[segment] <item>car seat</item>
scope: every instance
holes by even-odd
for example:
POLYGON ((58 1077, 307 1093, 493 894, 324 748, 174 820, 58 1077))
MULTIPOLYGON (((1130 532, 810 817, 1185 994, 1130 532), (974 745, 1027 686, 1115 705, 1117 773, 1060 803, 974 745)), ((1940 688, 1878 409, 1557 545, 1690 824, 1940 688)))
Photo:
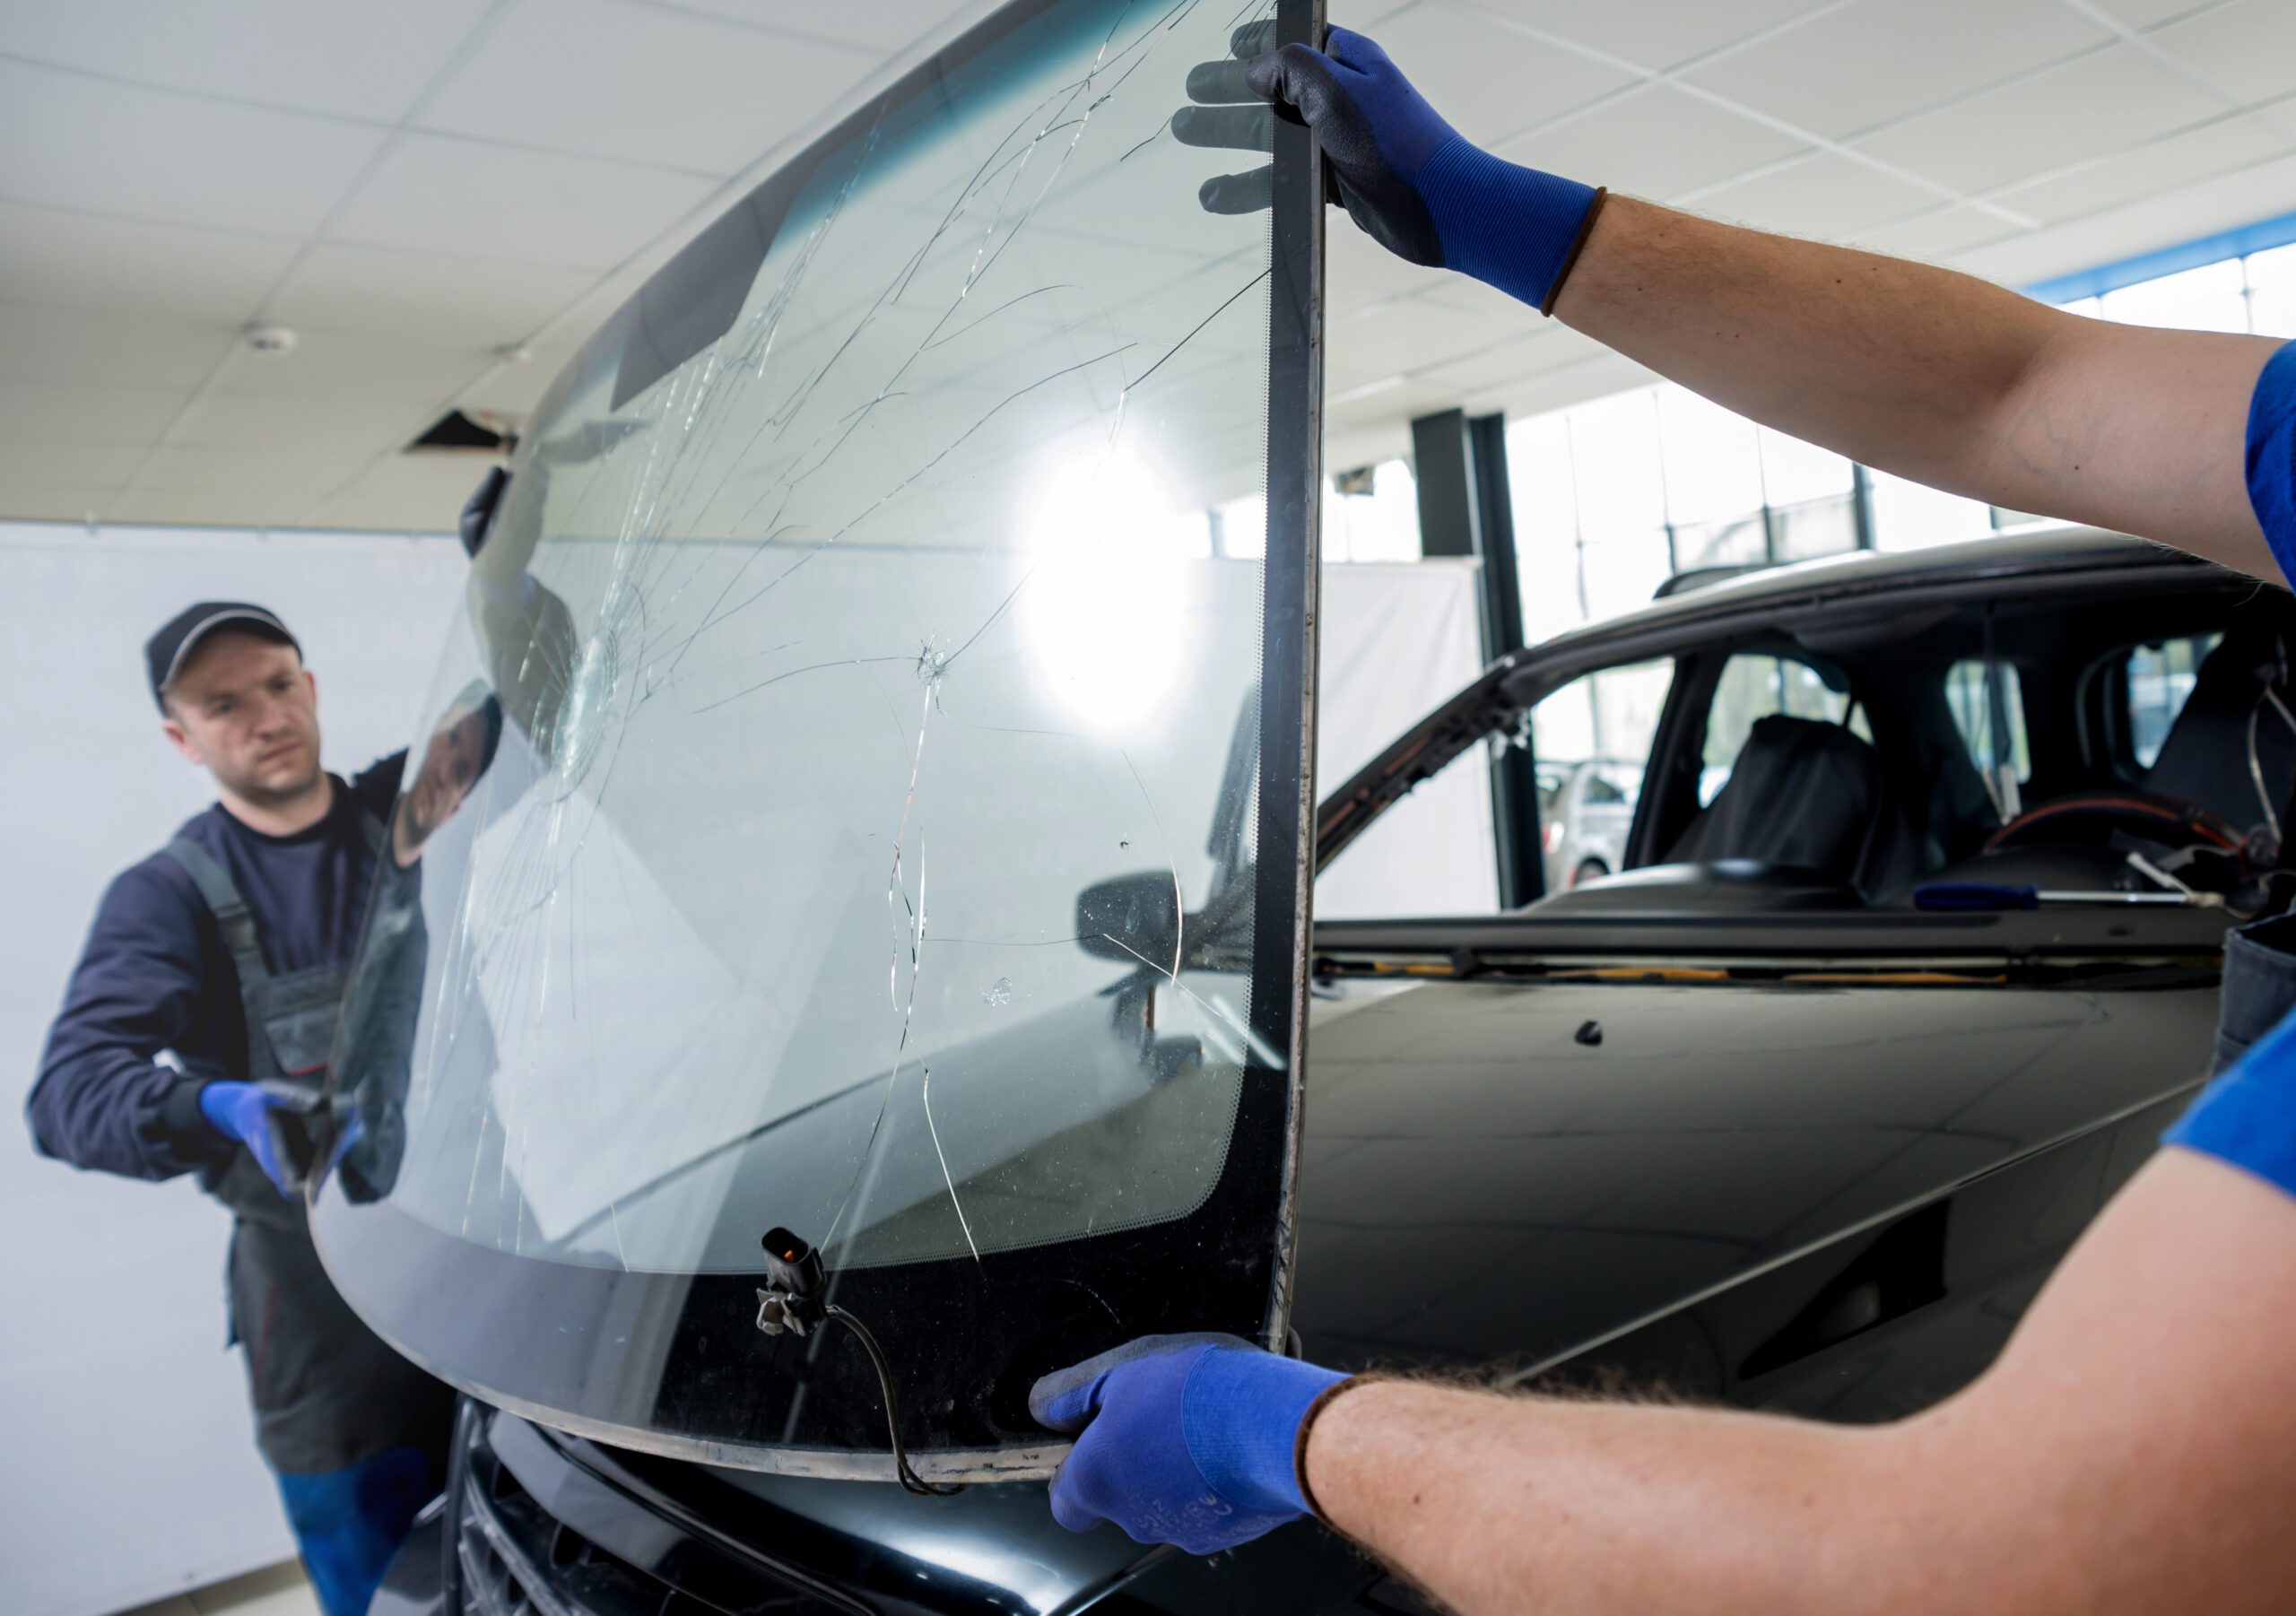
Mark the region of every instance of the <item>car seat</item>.
POLYGON ((2286 804, 2296 773, 2296 730, 2288 720, 2285 655, 2279 635, 2229 635, 2205 657, 2196 674, 2194 687, 2142 782, 2144 790, 2199 807, 2243 830, 2269 826, 2286 804))
POLYGON ((1887 794, 1875 749, 1843 725, 1774 714, 1756 721, 1722 788, 1685 830, 1666 856, 1674 864, 1747 859, 1807 871, 1848 884, 1868 898, 1911 880, 1919 864, 1917 842, 1900 807, 1887 794))
POLYGON ((2101 842, 2118 835, 2165 850, 2198 844, 2230 855, 2272 857, 2272 847, 2289 830, 2278 822, 2296 783, 2296 710, 2289 704, 2287 650, 2276 633, 2228 634, 2196 670, 2192 691, 2137 788, 2112 786, 2068 794, 2031 808, 1987 838, 1987 850, 2040 842, 2101 842))

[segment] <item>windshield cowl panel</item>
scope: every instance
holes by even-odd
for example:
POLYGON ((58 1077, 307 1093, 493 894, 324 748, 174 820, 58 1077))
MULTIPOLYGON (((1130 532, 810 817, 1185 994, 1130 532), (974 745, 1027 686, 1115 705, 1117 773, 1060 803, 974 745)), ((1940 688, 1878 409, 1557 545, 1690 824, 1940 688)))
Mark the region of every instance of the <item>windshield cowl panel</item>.
POLYGON ((335 1050, 338 1162, 313 1198, 313 1225, 332 1275, 378 1332, 439 1376, 499 1405, 611 1444, 796 1474, 893 1475, 889 1414, 924 1476, 1045 1474, 1062 1449, 1025 1412, 1037 1375, 1144 1333, 1202 1328, 1282 1340, 1299 1068, 1309 783, 1319 213, 1304 132, 1275 124, 1271 213, 1209 211, 1205 181, 1270 158, 1181 143, 1170 129, 1195 65, 1312 32, 1314 6, 1041 0, 1001 11, 771 176, 657 274, 581 349, 530 422, 425 703, 335 1050), (817 1251, 817 1280, 770 1255, 769 1230, 817 1251))

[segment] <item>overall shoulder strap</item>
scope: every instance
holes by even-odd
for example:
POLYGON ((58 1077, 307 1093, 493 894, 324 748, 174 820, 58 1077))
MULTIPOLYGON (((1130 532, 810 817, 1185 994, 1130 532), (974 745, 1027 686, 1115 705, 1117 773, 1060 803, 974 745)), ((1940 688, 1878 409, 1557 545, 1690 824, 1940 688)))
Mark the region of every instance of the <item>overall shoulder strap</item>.
POLYGON ((189 840, 178 837, 163 850, 186 871, 215 918, 226 947, 233 958, 244 990, 268 980, 269 974, 261 951, 252 915, 228 873, 207 851, 189 840))

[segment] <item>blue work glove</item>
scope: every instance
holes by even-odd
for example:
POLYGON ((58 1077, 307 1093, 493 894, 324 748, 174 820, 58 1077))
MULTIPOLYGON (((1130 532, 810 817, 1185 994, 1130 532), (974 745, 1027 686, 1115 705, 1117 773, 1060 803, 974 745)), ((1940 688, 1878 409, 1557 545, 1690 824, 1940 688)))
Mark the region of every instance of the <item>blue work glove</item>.
MULTIPOLYGON (((1269 111, 1248 104, 1256 97, 1310 126, 1325 157, 1327 193, 1368 234, 1409 262, 1458 270, 1548 313, 1605 193, 1570 180, 1504 161, 1471 144, 1434 111, 1374 40, 1344 29, 1329 29, 1322 52, 1300 43, 1270 51, 1274 24, 1258 22, 1236 30, 1231 43, 1238 60, 1201 65, 1188 74, 1187 92, 1200 106, 1182 109, 1172 119, 1173 135, 1185 144, 1272 151, 1269 111)), ((1245 213, 1269 206, 1272 169, 1209 179, 1199 191, 1202 205, 1213 213, 1245 213)))
POLYGON ((1232 1335, 1203 1334, 1147 1336, 1046 1377, 1032 1386, 1028 1405, 1033 1417, 1052 1429, 1081 1434, 1051 1484, 1051 1507, 1057 1521, 1074 1532, 1111 1520, 1137 1542, 1173 1544, 1194 1554, 1207 1554, 1249 1541, 1309 1513, 1294 1466, 1300 1428, 1316 1397, 1346 1376, 1263 1351, 1232 1335))
POLYGON ((300 1097, 254 1082, 222 1081, 208 1083, 200 1092, 198 1105, 203 1116, 218 1134, 244 1144, 283 1196, 300 1194, 308 1167, 297 1160, 296 1140, 301 1136, 299 1116, 310 1108, 300 1097))

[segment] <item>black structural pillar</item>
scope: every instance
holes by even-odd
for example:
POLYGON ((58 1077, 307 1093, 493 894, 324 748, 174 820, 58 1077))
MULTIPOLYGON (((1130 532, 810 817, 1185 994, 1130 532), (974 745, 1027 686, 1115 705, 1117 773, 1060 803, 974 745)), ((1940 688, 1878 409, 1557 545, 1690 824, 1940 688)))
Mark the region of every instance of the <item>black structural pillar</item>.
MULTIPOLYGON (((1431 557, 1474 557, 1479 560, 1478 589, 1483 653, 1486 663, 1523 648, 1525 640, 1504 439, 1504 416, 1494 414, 1470 420, 1457 409, 1414 420, 1413 435, 1422 554, 1431 557)), ((1503 908, 1518 908, 1544 895, 1535 763, 1526 748, 1507 747, 1492 763, 1492 785, 1500 898, 1503 908)))

